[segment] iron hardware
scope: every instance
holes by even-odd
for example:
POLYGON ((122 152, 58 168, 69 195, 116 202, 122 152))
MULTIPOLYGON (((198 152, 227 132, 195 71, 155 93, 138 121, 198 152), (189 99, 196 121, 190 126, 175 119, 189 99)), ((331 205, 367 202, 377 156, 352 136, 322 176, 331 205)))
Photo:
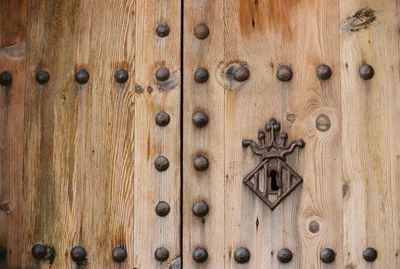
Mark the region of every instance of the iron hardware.
POLYGON ((202 40, 203 39, 207 38, 209 34, 209 29, 207 25, 203 23, 199 24, 194 28, 194 34, 197 38, 202 40))
POLYGON ((305 144, 303 140, 296 141, 292 142, 288 145, 285 144, 288 137, 287 133, 281 132, 278 139, 277 137, 281 128, 280 124, 275 119, 271 119, 265 128, 270 134, 270 144, 265 144, 265 133, 261 131, 258 135, 261 144, 257 144, 254 140, 243 140, 242 144, 244 148, 250 146, 254 154, 261 156, 261 161, 256 168, 243 179, 244 184, 250 188, 271 210, 275 209, 295 188, 301 184, 303 180, 286 162, 286 156, 292 153, 297 148, 303 148, 305 144))
POLYGON ((168 215, 170 211, 170 207, 168 203, 164 201, 160 201, 156 206, 155 210, 157 215, 161 217, 164 217, 168 215))
POLYGON ((332 70, 331 69, 328 65, 322 64, 318 66, 316 72, 317 77, 322 80, 326 80, 330 78, 332 74, 332 70))
POLYGON ((378 255, 378 253, 376 249, 370 247, 366 248, 363 252, 363 256, 364 260, 368 262, 372 262, 376 260, 378 255))
POLYGON ((112 257, 114 261, 120 263, 126 260, 127 256, 127 252, 125 248, 121 247, 117 247, 112 250, 112 257))
POLYGON ((50 76, 49 72, 44 70, 41 70, 36 73, 36 79, 39 84, 43 85, 47 84, 50 78, 50 76))
POLYGON ((166 248, 162 247, 160 247, 156 249, 154 253, 155 259, 160 262, 164 262, 168 260, 169 256, 169 252, 166 248))
POLYGON ((0 260, 5 260, 7 256, 7 250, 4 246, 0 245, 0 260))
POLYGON ((158 26, 157 26, 156 30, 156 34, 160 37, 164 37, 168 36, 170 32, 170 28, 168 24, 163 23, 158 26))
POLYGON ((87 253, 85 249, 81 246, 76 246, 71 249, 70 255, 72 259, 78 266, 85 265, 87 262, 87 253))
POLYGON ((193 260, 197 262, 198 263, 204 263, 208 258, 208 253, 206 249, 202 248, 196 248, 193 252, 192 256, 193 260))
POLYGON ((281 263, 289 263, 293 258, 293 254, 291 250, 287 248, 284 248, 280 249, 277 255, 278 259, 281 263))
POLYGON ((334 262, 336 255, 335 251, 333 249, 329 248, 323 248, 320 253, 320 257, 321 261, 327 264, 332 263, 334 262))
POLYGON ((250 259, 251 255, 249 250, 247 248, 241 247, 237 249, 236 249, 234 253, 234 258, 236 262, 241 263, 247 263, 250 259))
POLYGON ((368 64, 362 64, 359 69, 359 74, 362 79, 367 80, 372 79, 372 78, 374 75, 374 70, 372 66, 368 64))
POLYGON ((195 81, 199 83, 205 83, 209 78, 209 73, 207 69, 203 68, 198 68, 195 72, 194 77, 195 81))
POLYGON ((157 125, 163 127, 169 124, 170 120, 170 117, 168 113, 164 112, 160 112, 156 114, 155 121, 157 125))
POLYGON ((0 85, 6 87, 10 85, 12 81, 12 76, 9 72, 5 71, 2 71, 4 72, 0 73, 0 85))
POLYGON ((278 68, 276 76, 281 81, 285 81, 283 82, 289 81, 291 80, 293 76, 293 72, 291 68, 290 67, 286 65, 283 65, 278 68))
POLYGON ((162 67, 158 69, 157 70, 155 74, 156 79, 159 81, 164 81, 168 80, 170 76, 170 72, 168 68, 164 67, 162 67))

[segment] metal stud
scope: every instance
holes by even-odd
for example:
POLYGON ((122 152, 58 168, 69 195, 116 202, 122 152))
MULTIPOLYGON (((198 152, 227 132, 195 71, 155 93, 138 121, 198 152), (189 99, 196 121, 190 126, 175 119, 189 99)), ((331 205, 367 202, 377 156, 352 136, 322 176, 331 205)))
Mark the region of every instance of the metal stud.
POLYGON ((278 260, 282 263, 288 263, 292 260, 293 256, 293 255, 292 251, 287 248, 283 248, 281 249, 280 249, 277 255, 278 260))
POLYGON ((5 260, 7 256, 7 250, 4 246, 0 245, 0 260, 5 260))
POLYGON ((162 127, 168 125, 170 121, 170 117, 168 113, 164 112, 160 112, 156 114, 155 121, 157 125, 162 127))
POLYGON ((86 84, 89 80, 90 76, 88 71, 86 69, 82 69, 78 71, 75 76, 75 80, 80 84, 86 84))
POLYGON ((237 249, 236 249, 234 253, 234 258, 236 262, 241 263, 247 263, 250 259, 250 252, 247 248, 241 247, 237 249))
POLYGON ((43 85, 47 84, 50 78, 50 75, 48 71, 44 70, 41 70, 36 73, 36 79, 39 84, 43 85))
POLYGON ((163 156, 158 156, 154 162, 156 170, 160 172, 167 170, 169 167, 169 162, 167 158, 163 156))
POLYGON ((198 68, 195 72, 194 77, 195 81, 199 83, 204 83, 208 80, 209 76, 207 69, 203 68, 198 68))
POLYGON ((158 69, 157 70, 155 74, 156 79, 159 81, 164 81, 168 80, 170 76, 170 72, 168 68, 164 67, 162 67, 158 69))
POLYGON ((161 201, 156 205, 155 210, 156 214, 161 217, 167 216, 168 215, 170 211, 170 207, 168 203, 164 201, 161 201))
POLYGON ((32 250, 31 250, 33 258, 37 260, 42 260, 47 256, 48 252, 48 247, 41 244, 35 244, 34 246, 33 244, 32 250))
POLYGON ((374 70, 372 66, 368 64, 362 64, 359 69, 359 74, 362 79, 367 80, 371 79, 374 75, 374 70))
POLYGON ((195 202, 192 207, 192 212, 195 216, 199 217, 203 217, 207 215, 209 211, 209 208, 206 202, 204 201, 197 201, 199 202, 195 202))
POLYGON ((283 65, 278 68, 276 76, 281 81, 290 81, 292 79, 293 75, 292 69, 288 66, 287 65, 283 65))
POLYGON ((209 35, 209 29, 207 25, 203 23, 196 25, 194 29, 194 34, 197 38, 202 40, 203 39, 207 38, 209 35))
POLYGON ((197 111, 192 116, 192 121, 195 126, 200 127, 198 128, 204 127, 208 124, 209 120, 208 116, 205 113, 197 111))
POLYGON ((326 80, 330 78, 332 74, 332 70, 331 69, 328 65, 324 64, 322 64, 318 66, 316 72, 317 77, 322 80, 326 80))
POLYGON ((164 37, 168 36, 170 32, 170 28, 168 24, 164 23, 157 26, 156 30, 156 34, 160 37, 164 37))
POLYGON ((73 261, 78 265, 82 265, 86 263, 87 252, 86 251, 82 246, 76 246, 71 249, 70 255, 73 261))
POLYGON ((204 263, 208 258, 208 253, 206 249, 202 248, 197 248, 193 251, 192 256, 193 260, 197 262, 198 263, 204 263))
POLYGON ((332 263, 334 262, 336 255, 335 251, 333 249, 327 248, 323 248, 320 253, 320 257, 321 261, 327 264, 332 263))
POLYGON ((126 260, 127 256, 127 252, 125 248, 121 247, 117 247, 112 250, 112 257, 114 261, 120 263, 126 260))
POLYGON ((233 77, 236 81, 241 82, 247 81, 250 76, 250 72, 249 69, 245 66, 239 66, 239 67, 235 69, 233 73, 233 77))
POLYGON ((0 73, 0 85, 6 87, 10 85, 11 85, 13 79, 11 74, 9 72, 5 71, 1 72, 3 73, 0 73))
POLYGON ((123 69, 119 69, 119 71, 118 69, 114 75, 115 80, 119 83, 124 83, 129 79, 129 75, 127 70, 123 69))
POLYGON ((168 260, 169 256, 169 252, 166 248, 162 247, 160 247, 155 250, 154 255, 155 259, 160 262, 164 262, 168 260))
POLYGON ((376 249, 369 247, 367 248, 363 251, 363 256, 364 260, 366 260, 368 262, 372 262, 376 260, 378 255, 378 253, 376 249))
POLYGON ((208 169, 209 165, 208 159, 205 156, 199 155, 195 157, 193 161, 194 168, 198 171, 204 171, 208 169))

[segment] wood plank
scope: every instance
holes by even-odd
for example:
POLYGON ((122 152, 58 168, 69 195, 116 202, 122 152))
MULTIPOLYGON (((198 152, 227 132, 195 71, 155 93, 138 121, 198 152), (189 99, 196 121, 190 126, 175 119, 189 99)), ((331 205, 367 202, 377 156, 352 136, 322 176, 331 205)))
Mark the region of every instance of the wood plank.
POLYGON ((342 83, 343 139, 344 184, 344 238, 345 268, 399 268, 400 264, 399 254, 400 236, 399 232, 400 220, 398 211, 400 200, 398 195, 400 190, 399 179, 399 157, 400 147, 397 136, 400 127, 398 117, 400 110, 399 75, 399 37, 398 33, 399 17, 399 2, 394 0, 384 1, 369 1, 354 0, 350 1, 340 1, 341 13, 341 59, 342 83), (370 64, 375 69, 375 75, 371 80, 365 81, 360 78, 358 74, 359 67, 365 63, 370 64), (378 259, 372 263, 368 263, 362 259, 362 252, 367 247, 374 247, 378 252, 378 259))
POLYGON ((196 264, 190 263, 191 253, 188 249, 198 242, 214 251, 209 251, 210 259, 202 268, 214 268, 223 266, 217 259, 224 255, 224 268, 262 268, 267 264, 272 268, 283 268, 275 256, 280 248, 287 247, 294 251, 295 259, 284 268, 320 268, 319 252, 322 247, 333 247, 337 252, 337 264, 341 264, 342 228, 341 206, 340 99, 340 76, 335 68, 339 62, 339 38, 337 28, 339 17, 338 3, 311 1, 289 3, 272 1, 226 1, 218 10, 224 14, 214 15, 213 4, 188 4, 185 8, 185 46, 184 111, 184 160, 185 164, 184 175, 184 231, 185 265, 195 268, 196 264), (305 179, 303 186, 286 199, 273 213, 243 185, 242 179, 260 160, 242 148, 241 141, 245 138, 255 138, 271 117, 283 122, 283 129, 288 132, 291 139, 303 138, 308 146, 288 161, 305 179), (212 182, 192 180, 200 177, 190 168, 190 154, 203 147, 214 156, 211 163, 212 182), (206 7, 214 20, 207 22, 212 30, 221 26, 222 17, 224 29, 215 33, 210 40, 204 40, 199 50, 195 39, 189 34, 196 22, 196 16, 202 15, 201 8, 206 7), (223 212, 223 215, 208 215, 204 224, 197 223, 190 211, 192 201, 201 195, 212 201, 217 200, 223 190, 224 201, 213 202, 211 212, 223 212), (191 107, 197 108, 206 105, 208 110, 220 112, 210 117, 212 121, 218 121, 218 125, 210 125, 200 132, 190 125, 191 107), (219 63, 219 69, 210 72, 210 79, 205 86, 197 86, 192 79, 193 73, 199 62, 203 65, 212 66, 219 63), (240 83, 228 77, 222 72, 239 65, 247 66, 250 71, 250 80, 240 83), (275 76, 277 68, 282 64, 290 64, 296 74, 293 81, 285 83, 278 81, 275 76), (329 64, 334 69, 334 75, 329 81, 321 82, 316 78, 315 69, 321 63, 329 64), (252 255, 248 264, 240 265, 234 259, 234 250, 240 247, 247 247, 252 255), (316 131, 316 119, 321 113, 330 117, 331 126, 328 132, 316 131), (221 237, 217 237, 207 228, 214 221, 224 228, 224 245, 220 243, 221 237), (314 235, 309 230, 309 224, 313 221, 317 222, 320 228, 314 235), (221 50, 218 40, 223 41, 223 60, 215 55, 221 50), (207 57, 200 57, 204 45, 207 49, 207 57), (220 88, 224 86, 224 96, 222 100, 220 88), (219 185, 224 172, 224 186, 219 185), (206 239, 211 235, 215 239, 211 242, 206 239), (220 85, 212 84, 215 78, 220 85), (220 152, 222 142, 224 152, 220 152), (222 106, 225 112, 218 111, 222 106), (219 135, 225 136, 223 142, 219 135), (207 92, 209 86, 213 91, 207 92))
POLYGON ((29 1, 29 19, 27 53, 26 94, 25 108, 24 177, 24 237, 19 239, 24 243, 24 251, 21 261, 21 268, 49 268, 49 264, 37 262, 32 257, 30 252, 33 244, 40 243, 54 247, 58 255, 54 261, 54 267, 64 268, 72 266, 68 255, 76 235, 80 231, 75 213, 79 207, 74 197, 80 195, 82 189, 77 187, 74 179, 76 159, 74 155, 77 146, 75 142, 77 137, 78 113, 76 106, 78 101, 77 91, 78 87, 75 83, 74 78, 79 32, 80 1, 29 1), (43 86, 38 84, 35 78, 35 73, 40 70, 47 70, 50 74, 50 82, 43 86))
POLYGON ((134 224, 135 268, 169 268, 180 264, 180 227, 181 213, 180 202, 181 192, 180 137, 181 111, 180 107, 181 99, 181 51, 180 47, 181 37, 181 1, 136 0, 135 71, 135 160, 134 169, 135 173, 134 200, 135 207, 134 224), (166 217, 160 217, 155 212, 155 208, 159 201, 166 201, 170 207, 170 212, 166 217), (160 172, 155 169, 154 162, 158 156, 165 156, 169 162, 169 167, 166 171, 160 172), (160 247, 165 247, 169 252, 169 257, 167 261, 161 263, 154 258, 154 251, 160 247), (155 116, 160 112, 165 112, 169 114, 170 120, 169 124, 163 127, 156 125, 155 116), (155 75, 156 70, 163 67, 169 68, 170 74, 169 78, 162 82, 156 80, 155 75), (168 24, 170 31, 168 35, 164 37, 156 36, 156 28, 162 24, 168 24))
POLYGON ((0 267, 5 268, 17 268, 20 264, 20 256, 23 251, 23 244, 21 240, 23 233, 23 221, 24 211, 22 189, 23 191, 23 149, 24 117, 25 77, 26 52, 27 30, 27 1, 23 0, 13 1, 0 1, 0 72, 7 71, 11 73, 13 77, 12 84, 8 87, 4 87, 0 86, 0 228, 0 245, 6 247, 7 251, 7 256, 5 260, 0 262, 0 267))
POLYGON ((297 254, 294 268, 336 268, 342 266, 343 253, 342 246, 342 188, 341 131, 341 103, 339 57, 339 6, 337 1, 298 1, 292 4, 282 5, 283 10, 289 11, 285 15, 287 30, 282 41, 283 46, 282 63, 291 64, 294 71, 294 77, 290 88, 281 88, 285 93, 283 97, 284 113, 287 119, 289 114, 295 114, 295 122, 285 121, 284 128, 296 138, 302 138, 306 144, 305 148, 297 158, 296 164, 304 180, 300 195, 300 204, 298 210, 292 212, 285 207, 285 225, 284 232, 297 233, 296 237, 288 238, 284 235, 284 244, 293 245, 297 254), (326 265, 319 259, 320 251, 324 248, 332 248, 336 253, 336 258, 334 264, 326 265), (327 64, 332 70, 332 77, 325 81, 318 79, 316 75, 316 70, 319 64, 327 64))
POLYGON ((74 244, 82 244, 88 252, 88 263, 90 268, 134 268, 134 179, 134 133, 135 129, 134 110, 134 94, 133 90, 135 69, 134 57, 135 21, 136 4, 134 0, 124 0, 122 1, 95 1, 81 2, 80 33, 78 44, 78 62, 74 70, 85 68, 89 71, 91 76, 88 85, 78 87, 78 100, 77 104, 78 112, 75 188, 81 192, 76 198, 76 203, 81 206, 76 209, 75 227, 81 230, 74 238, 74 244), (117 247, 122 247, 126 249, 128 257, 124 263, 118 264, 112 260, 112 250, 117 247), (120 69, 126 69, 130 77, 126 83, 117 83, 114 77, 115 72, 120 69))
POLYGON ((225 224, 224 219, 225 210, 224 205, 224 141, 225 137, 224 122, 224 82, 220 80, 218 75, 224 62, 223 31, 224 5, 223 1, 185 1, 184 10, 184 41, 183 116, 183 230, 183 268, 222 268, 225 254, 224 237, 225 224), (198 217, 192 214, 193 203, 204 200, 209 205, 209 213, 204 217, 198 217), (193 164, 194 157, 200 153, 208 158, 209 168, 205 171, 196 171, 193 164), (203 112, 208 115, 209 121, 205 127, 201 128, 195 126, 192 122, 192 115, 198 111, 203 112), (209 256, 207 261, 201 264, 195 262, 192 257, 192 253, 197 248, 205 248, 209 256), (201 23, 208 25, 210 35, 205 39, 199 39, 194 36, 194 28, 201 23), (209 73, 209 80, 204 83, 197 83, 194 79, 194 75, 197 68, 206 68, 209 73))

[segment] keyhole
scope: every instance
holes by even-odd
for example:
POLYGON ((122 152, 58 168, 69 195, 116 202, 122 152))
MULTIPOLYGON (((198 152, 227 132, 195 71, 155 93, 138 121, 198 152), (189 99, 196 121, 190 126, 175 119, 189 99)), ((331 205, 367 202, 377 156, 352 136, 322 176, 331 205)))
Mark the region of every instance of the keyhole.
POLYGON ((276 170, 270 170, 269 175, 269 176, 271 179, 271 189, 272 191, 276 191, 279 190, 279 185, 277 183, 277 176, 278 174, 276 170))

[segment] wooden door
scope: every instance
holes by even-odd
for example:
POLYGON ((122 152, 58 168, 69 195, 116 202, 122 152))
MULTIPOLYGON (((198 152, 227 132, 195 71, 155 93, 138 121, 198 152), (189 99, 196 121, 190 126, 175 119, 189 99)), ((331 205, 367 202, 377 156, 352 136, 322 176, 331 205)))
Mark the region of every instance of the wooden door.
POLYGON ((183 150, 183 263, 186 268, 348 268, 400 268, 399 169, 400 145, 396 137, 400 127, 399 46, 399 2, 394 0, 375 1, 371 0, 301 0, 297 1, 253 0, 223 0, 217 1, 185 1, 184 9, 183 150), (258 132, 263 131, 270 118, 276 119, 291 140, 303 139, 306 146, 287 157, 287 161, 303 179, 303 183, 272 211, 241 180, 260 163, 260 157, 253 155, 250 149, 242 147, 242 139, 257 139, 258 132), (200 128, 192 123, 192 115, 199 110, 208 116, 208 124, 200 128), (208 159, 209 165, 205 171, 197 171, 192 163, 199 154, 208 159), (209 79, 201 84, 195 78, 198 67, 208 69, 209 79), (192 213, 192 207, 198 211, 199 200, 208 204, 208 213, 199 217, 192 213), (203 263, 194 262, 192 254, 199 255, 199 248, 208 252, 208 259, 203 263), (210 35, 204 39, 196 37, 196 32, 202 32, 199 24, 207 24, 210 35), (365 79, 360 77, 359 68, 368 63, 375 71, 372 79, 367 65, 361 71, 365 79), (293 257, 289 263, 283 263, 279 260, 288 261, 284 248, 290 249, 293 257), (321 68, 320 79, 315 72, 322 63, 329 66, 332 72, 331 77, 326 66, 321 68), (288 70, 279 71, 283 64, 291 68, 293 75, 288 81, 288 70), (372 262, 374 250, 363 253, 369 246, 378 252, 378 258, 372 262), (335 256, 333 263, 325 263, 319 258, 322 250, 326 261, 335 256), (283 81, 276 78, 279 72, 283 81), (331 257, 327 248, 333 250, 331 257))
POLYGON ((355 268, 400 269, 400 199, 399 144, 396 137, 400 130, 399 4, 396 0, 134 0, 0 0, 0 269, 60 268, 205 268, 209 269, 232 268, 266 269, 355 268), (287 145, 294 140, 293 152, 281 144, 267 148, 272 133, 280 144, 283 132, 287 133, 287 145), (255 180, 261 178, 258 197, 255 192, 255 180))
MULTIPOLYGON (((6 250, 0 268, 76 268, 70 254, 73 246, 83 246, 88 256, 81 262, 88 268, 164 268, 179 262, 180 250, 180 45, 180 1, 132 0, 104 1, 91 0, 87 1, 73 0, 63 1, 5 0, 0 2, 0 72, 10 72, 13 82, 0 88, 0 180, 0 243, 6 250), (36 243, 55 249, 55 258, 51 267, 48 257, 37 260, 32 257, 32 248, 36 243), (123 263, 113 262, 112 250, 118 247, 126 249, 127 257, 123 263), (160 155, 168 159, 169 167, 165 167, 165 159, 161 159, 161 173, 155 169, 155 161, 160 155), (169 252, 161 251, 164 263, 156 261, 153 254, 161 246, 169 252), (36 73, 43 70, 51 75, 47 84, 42 76, 39 84, 36 73), (82 69, 88 70, 89 80, 85 83, 85 74, 80 73, 80 84, 76 80, 75 75, 82 69), (163 217, 157 215, 155 209, 160 200, 165 202, 160 205, 163 217), (160 69, 164 71, 164 78, 156 79, 155 72, 160 69), (161 112, 168 113, 169 124, 164 113, 156 124, 156 115, 161 112), (121 69, 128 71, 120 73, 117 81, 114 74, 121 69), (165 77, 165 69, 169 70, 169 77, 165 77)), ((116 259, 123 259, 124 253, 120 248, 116 259)), ((42 252, 38 249, 35 253, 40 258, 42 252)))

